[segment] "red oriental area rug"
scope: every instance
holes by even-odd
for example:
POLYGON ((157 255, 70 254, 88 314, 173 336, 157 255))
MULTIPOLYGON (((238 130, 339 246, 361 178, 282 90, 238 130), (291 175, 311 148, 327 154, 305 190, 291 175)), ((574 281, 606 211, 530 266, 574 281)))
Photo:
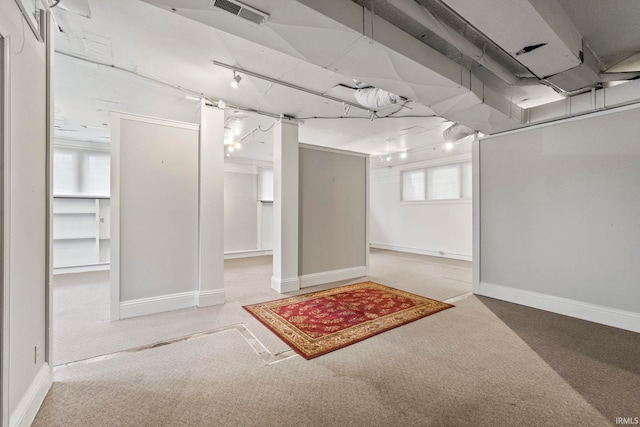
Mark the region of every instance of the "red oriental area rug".
POLYGON ((375 335, 452 307, 453 305, 402 291, 372 282, 359 283, 268 302, 244 306, 245 309, 288 344, 299 354, 307 360, 352 344, 375 335))

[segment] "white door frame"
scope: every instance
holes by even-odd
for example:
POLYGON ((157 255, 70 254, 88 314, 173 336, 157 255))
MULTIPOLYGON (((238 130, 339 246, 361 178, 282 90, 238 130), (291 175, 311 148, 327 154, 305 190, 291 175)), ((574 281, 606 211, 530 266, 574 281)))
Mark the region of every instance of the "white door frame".
POLYGON ((2 185, 0 185, 0 302, 0 314, 2 321, 2 326, 0 330, 0 381, 2 389, 0 395, 0 425, 9 425, 9 342, 10 322, 9 304, 10 296, 9 292, 10 276, 9 268, 10 264, 9 254, 10 242, 10 160, 10 110, 9 106, 10 100, 10 68, 9 64, 10 40, 8 32, 0 26, 0 145, 0 171, 2 179, 2 185))

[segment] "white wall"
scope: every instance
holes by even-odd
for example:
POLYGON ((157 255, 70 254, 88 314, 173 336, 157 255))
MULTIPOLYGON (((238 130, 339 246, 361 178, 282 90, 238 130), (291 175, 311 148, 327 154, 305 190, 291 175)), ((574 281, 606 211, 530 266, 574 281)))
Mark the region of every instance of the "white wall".
MULTIPOLYGON (((272 203, 265 203, 259 204, 260 193, 265 191, 259 191, 260 185, 259 171, 263 169, 272 172, 272 164, 268 162, 262 162, 240 159, 227 159, 225 163, 224 182, 224 250, 228 257, 242 256, 263 255, 272 249, 272 230, 273 226, 272 203)), ((272 181, 267 181, 271 188, 266 197, 273 194, 272 181)))
POLYGON ((231 171, 227 170, 224 174, 224 253, 242 251, 257 250, 257 234, 258 230, 257 207, 257 169, 249 167, 243 170, 237 167, 231 171))
POLYGON ((640 108, 636 106, 603 114, 597 114, 488 138, 481 140, 479 160, 480 206, 478 221, 480 240, 479 283, 474 284, 476 293, 490 296, 640 332, 640 264, 637 259, 640 252, 640 148, 637 141, 640 130, 640 108))
POLYGON ((47 209, 46 204, 47 191, 46 166, 47 144, 47 84, 46 61, 47 47, 44 43, 38 42, 23 17, 15 1, 1 1, 0 6, 0 31, 10 39, 10 130, 10 190, 8 195, 10 200, 9 293, 10 320, 9 349, 10 354, 9 403, 8 408, 11 415, 11 424, 20 423, 29 424, 50 383, 50 371, 45 361, 46 242, 47 209), (40 351, 36 358, 35 350, 37 345, 40 351))
POLYGON ((370 223, 371 229, 370 241, 372 247, 467 260, 472 259, 472 204, 470 200, 409 202, 401 202, 401 171, 442 164, 469 160, 471 156, 466 154, 461 156, 453 156, 426 162, 414 163, 396 167, 372 170, 370 179, 371 191, 370 223))

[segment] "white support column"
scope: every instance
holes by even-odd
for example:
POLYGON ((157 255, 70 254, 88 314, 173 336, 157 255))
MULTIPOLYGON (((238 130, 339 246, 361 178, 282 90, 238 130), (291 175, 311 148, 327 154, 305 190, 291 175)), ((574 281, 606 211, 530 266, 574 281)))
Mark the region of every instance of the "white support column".
POLYGON ((481 223, 480 210, 481 197, 480 188, 480 170, 481 166, 480 157, 480 141, 477 136, 474 139, 472 149, 472 160, 473 188, 472 192, 473 202, 473 241, 472 264, 472 291, 476 294, 480 294, 480 288, 481 278, 480 271, 481 249, 480 241, 481 237, 480 230, 481 223))
POLYGON ((299 165, 298 142, 298 126, 296 122, 288 121, 283 119, 274 126, 274 152, 273 156, 274 178, 274 195, 273 214, 274 218, 273 231, 273 276, 271 282, 273 289, 281 293, 291 292, 300 289, 300 282, 298 268, 298 258, 299 244, 298 233, 299 197, 299 165))
POLYGON ((203 100, 201 108, 201 115, 199 159, 199 274, 198 306, 201 307, 225 303, 224 282, 224 110, 206 106, 203 100))

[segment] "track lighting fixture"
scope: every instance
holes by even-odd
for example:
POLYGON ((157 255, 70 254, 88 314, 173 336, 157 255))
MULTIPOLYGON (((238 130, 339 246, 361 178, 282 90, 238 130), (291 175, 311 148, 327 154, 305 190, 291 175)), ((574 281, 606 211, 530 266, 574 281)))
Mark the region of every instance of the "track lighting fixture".
POLYGON ((232 88, 237 89, 242 78, 239 74, 238 75, 234 69, 233 74, 233 78, 230 84, 232 88))

